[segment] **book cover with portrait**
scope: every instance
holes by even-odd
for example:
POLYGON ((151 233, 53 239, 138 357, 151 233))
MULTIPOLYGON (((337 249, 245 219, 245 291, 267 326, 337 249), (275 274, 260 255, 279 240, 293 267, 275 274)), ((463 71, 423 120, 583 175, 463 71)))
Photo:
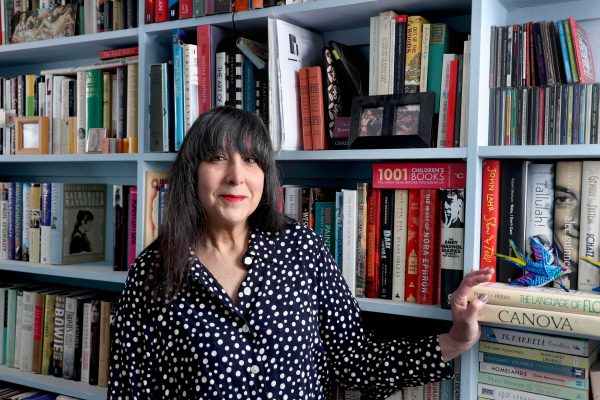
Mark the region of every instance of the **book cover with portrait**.
POLYGON ((106 184, 78 184, 52 183, 51 218, 51 235, 50 264, 70 264, 105 260, 106 184))

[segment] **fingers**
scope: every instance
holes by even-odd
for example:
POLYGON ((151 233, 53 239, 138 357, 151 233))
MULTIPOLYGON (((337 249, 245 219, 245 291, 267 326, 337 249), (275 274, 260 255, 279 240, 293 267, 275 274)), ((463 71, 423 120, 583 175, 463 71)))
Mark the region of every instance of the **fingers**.
POLYGON ((489 281, 493 275, 494 271, 490 268, 484 268, 486 269, 476 270, 472 271, 464 277, 461 283, 454 293, 453 296, 455 295, 459 297, 465 297, 465 300, 472 288, 477 285, 489 281))
POLYGON ((488 297, 485 293, 481 295, 471 301, 467 307, 465 314, 466 318, 472 318, 476 319, 479 312, 486 303, 487 303, 488 297))

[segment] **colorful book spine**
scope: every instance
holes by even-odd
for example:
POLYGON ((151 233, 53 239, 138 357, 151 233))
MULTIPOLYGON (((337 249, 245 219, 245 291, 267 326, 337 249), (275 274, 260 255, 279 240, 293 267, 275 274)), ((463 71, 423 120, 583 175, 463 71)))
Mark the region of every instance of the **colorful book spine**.
POLYGON ((519 390, 511 389, 498 386, 479 383, 478 386, 478 391, 479 399, 502 400, 559 400, 559 398, 549 396, 541 394, 524 392, 519 390))
POLYGON ((407 35, 406 61, 405 74, 405 92, 410 93, 415 93, 419 91, 420 84, 422 37, 422 30, 423 24, 428 22, 426 19, 420 16, 408 16, 407 35))
MULTIPOLYGON (((481 240, 480 269, 489 268, 496 271, 496 258, 498 239, 499 216, 500 206, 500 160, 484 160, 482 168, 482 205, 481 240)), ((493 279, 495 282, 495 273, 493 279)))
POLYGON ((481 341, 479 349, 481 352, 485 352, 513 357, 529 359, 530 360, 556 364, 571 367, 576 367, 589 369, 594 360, 597 359, 597 353, 593 353, 589 356, 578 356, 539 349, 492 342, 481 341))
POLYGON ((102 71, 93 69, 86 72, 86 97, 87 101, 86 116, 86 129, 95 128, 101 128, 103 124, 103 90, 102 71))
POLYGON ((464 189, 446 189, 440 191, 442 213, 440 234, 439 257, 440 274, 438 278, 440 298, 437 300, 443 309, 451 309, 450 298, 451 294, 458 288, 463 277, 464 253, 465 210, 465 193, 464 189))
POLYGON ((178 42, 174 41, 173 46, 173 54, 174 90, 174 95, 175 99, 174 104, 175 151, 178 151, 183 141, 185 133, 184 106, 183 68, 183 52, 182 47, 178 42))
POLYGON ((300 106, 301 120, 301 129, 303 141, 303 150, 313 150, 310 106, 309 83, 309 70, 307 67, 299 68, 298 74, 299 78, 300 106))
POLYGON ((42 361, 41 366, 41 374, 46 375, 53 375, 50 369, 53 361, 53 348, 54 330, 55 304, 56 294, 48 293, 45 297, 45 299, 43 333, 42 361))
POLYGON ((396 301, 404 301, 405 295, 407 260, 407 247, 408 225, 408 190, 403 190, 399 189, 395 190, 394 209, 393 255, 392 284, 392 299, 396 301))
POLYGON ((416 302, 418 289, 418 269, 420 256, 419 251, 420 221, 420 194, 418 189, 410 189, 408 192, 408 210, 407 239, 406 254, 407 262, 405 280, 405 296, 404 300, 407 302, 416 302))
POLYGON ((323 102, 323 88, 321 66, 314 66, 309 68, 308 79, 309 85, 308 89, 309 93, 309 100, 311 120, 312 145, 314 150, 325 150, 328 148, 327 137, 325 130, 325 114, 323 102))
POLYGON ((445 163, 377 163, 373 164, 373 187, 381 189, 461 189, 466 187, 466 163, 462 162, 447 162, 445 163))
POLYGON ((417 304, 423 304, 432 305, 437 303, 437 287, 438 283, 437 260, 438 255, 437 246, 439 238, 437 218, 438 218, 438 193, 436 189, 420 189, 420 217, 419 256, 417 304))
POLYGON ((356 296, 356 287, 357 249, 358 222, 357 213, 357 190, 342 189, 343 201, 343 236, 342 273, 352 293, 356 296))
POLYGON ((24 226, 22 222, 23 220, 23 183, 17 182, 15 185, 15 238, 14 242, 15 250, 15 260, 19 261, 23 261, 23 230, 24 226))
POLYGON ((336 265, 341 269, 343 264, 343 217, 344 213, 343 212, 343 194, 340 190, 336 192, 335 211, 335 223, 334 246, 334 257, 336 261, 336 265))
POLYGON ((129 206, 128 229, 128 240, 127 244, 128 248, 128 265, 132 265, 134 262, 137 254, 136 249, 137 214, 137 186, 131 186, 129 189, 129 206))
POLYGON ((561 365, 551 363, 547 363, 531 360, 481 352, 479 354, 479 361, 482 362, 509 366, 533 370, 546 373, 550 373, 570 377, 585 379, 589 377, 588 371, 584 368, 563 366, 561 365))
POLYGON ((367 195, 367 227, 366 250, 366 281, 365 285, 366 293, 366 297, 371 298, 378 298, 380 291, 380 246, 381 202, 381 191, 369 187, 367 195))
POLYGON ((589 400, 589 392, 586 390, 532 381, 517 378, 485 373, 479 373, 479 382, 481 383, 493 385, 532 393, 541 394, 548 396, 573 400, 589 400))
POLYGON ((15 260, 16 256, 15 246, 16 232, 16 185, 14 181, 5 183, 7 190, 7 237, 6 235, 7 243, 7 260, 15 260))
POLYGON ((480 373, 486 373, 515 378, 542 383, 580 389, 585 390, 589 389, 589 380, 561 375, 542 372, 521 368, 481 362, 479 365, 479 369, 480 373))
POLYGON ((380 268, 379 284, 380 290, 379 297, 385 299, 392 299, 393 254, 394 230, 394 198, 395 194, 393 190, 385 190, 381 192, 381 217, 379 245, 377 248, 380 254, 379 270, 380 268))

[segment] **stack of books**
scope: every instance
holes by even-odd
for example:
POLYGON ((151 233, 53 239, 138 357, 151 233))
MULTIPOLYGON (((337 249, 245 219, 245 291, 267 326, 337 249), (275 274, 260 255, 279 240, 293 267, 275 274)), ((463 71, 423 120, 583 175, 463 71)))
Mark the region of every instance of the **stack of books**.
POLYGON ((518 399, 522 400, 575 399, 586 400, 590 398, 591 377, 590 372, 598 357, 597 349, 598 343, 592 340, 533 333, 516 330, 483 326, 482 331, 479 359, 478 397, 486 399, 518 399))

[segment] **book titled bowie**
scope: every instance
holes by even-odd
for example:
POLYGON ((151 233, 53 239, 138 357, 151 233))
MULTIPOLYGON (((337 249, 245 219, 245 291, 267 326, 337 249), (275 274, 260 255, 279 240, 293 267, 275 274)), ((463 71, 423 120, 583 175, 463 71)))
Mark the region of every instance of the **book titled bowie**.
POLYGON ((440 163, 385 163, 373 165, 373 180, 372 184, 373 188, 386 189, 458 189, 465 188, 466 182, 466 163, 462 162, 444 162, 440 163))

